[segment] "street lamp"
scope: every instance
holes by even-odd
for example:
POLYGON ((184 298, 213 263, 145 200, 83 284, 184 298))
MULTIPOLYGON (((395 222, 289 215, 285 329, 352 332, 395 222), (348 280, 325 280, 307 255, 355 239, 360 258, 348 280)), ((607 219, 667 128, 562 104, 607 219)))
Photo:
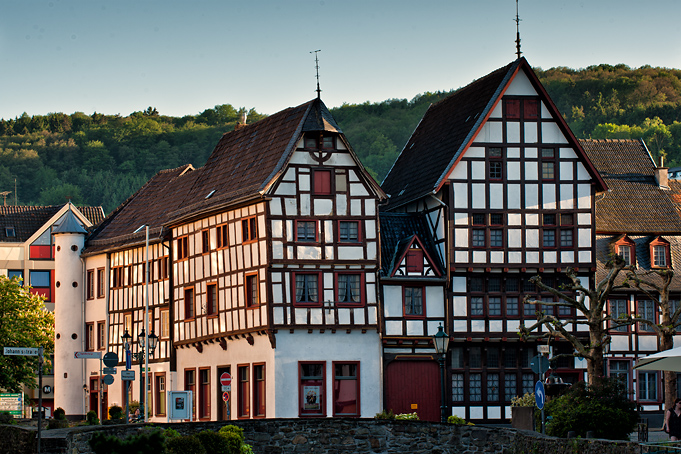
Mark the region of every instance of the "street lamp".
MULTIPOLYGON (((140 348, 139 352, 131 354, 132 358, 139 361, 140 367, 140 398, 139 402, 140 406, 140 411, 146 422, 147 418, 144 396, 145 389, 148 385, 146 382, 149 375, 145 376, 144 385, 142 383, 144 360, 146 355, 153 356, 158 342, 158 336, 156 336, 153 331, 147 336, 143 328, 138 337, 138 344, 140 348)), ((122 337, 126 354, 130 352, 132 336, 129 334, 127 328, 122 337)), ((126 422, 129 416, 128 394, 126 391, 126 422)), ((126 360, 126 368, 127 366, 127 358, 126 360)))
POLYGON ((445 367, 446 357, 449 341, 449 336, 444 331, 442 324, 440 323, 437 333, 433 336, 433 340, 438 356, 438 361, 440 366, 441 376, 441 422, 447 422, 446 409, 445 374, 445 367))

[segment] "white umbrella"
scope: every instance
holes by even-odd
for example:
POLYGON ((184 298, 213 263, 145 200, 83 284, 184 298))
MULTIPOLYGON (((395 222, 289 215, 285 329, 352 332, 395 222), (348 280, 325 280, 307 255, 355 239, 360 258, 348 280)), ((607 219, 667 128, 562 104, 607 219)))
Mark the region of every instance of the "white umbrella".
POLYGON ((634 368, 640 370, 649 370, 670 371, 681 372, 681 347, 671 349, 662 351, 642 358, 638 360, 634 368))

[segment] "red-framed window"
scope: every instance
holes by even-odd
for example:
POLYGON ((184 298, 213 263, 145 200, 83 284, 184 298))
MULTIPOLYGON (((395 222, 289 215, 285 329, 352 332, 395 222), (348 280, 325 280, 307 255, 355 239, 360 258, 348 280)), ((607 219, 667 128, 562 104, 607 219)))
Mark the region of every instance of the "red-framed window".
POLYGON ((403 305, 405 318, 424 318, 426 313, 425 289, 423 286, 403 286, 403 305))
POLYGON ((636 250, 635 243, 629 237, 625 235, 619 240, 614 244, 615 249, 615 253, 622 257, 622 258, 628 266, 636 263, 636 250))
POLYGON ((333 392, 333 416, 352 417, 358 417, 361 415, 360 396, 360 362, 333 362, 332 365, 334 373, 333 392))
POLYGON ((103 268, 98 268, 97 271, 97 298, 103 298, 105 295, 105 269, 103 268))
POLYGON ((361 225, 360 221, 354 220, 342 220, 338 222, 338 241, 341 243, 352 243, 357 244, 362 242, 362 236, 361 225))
POLYGON ((97 349, 100 350, 104 350, 106 346, 106 325, 105 321, 101 321, 97 322, 97 349))
POLYGON ((86 343, 85 341, 87 351, 94 351, 95 349, 95 339, 94 324, 93 322, 89 322, 87 323, 86 324, 86 334, 85 332, 86 338, 86 343))
POLYGON ((266 415, 266 388, 265 363, 253 363, 253 418, 264 418, 266 415))
POLYGON ((321 305, 320 290, 319 286, 321 279, 320 272, 297 272, 293 274, 293 299, 296 305, 315 306, 321 305))
POLYGON ((177 252, 177 261, 188 259, 188 236, 185 235, 177 238, 176 242, 177 252))
POLYGON ((523 118, 526 120, 535 120, 539 118, 539 101, 536 99, 524 99, 523 102, 523 118))
POLYGON ((220 249, 228 247, 228 224, 223 224, 216 227, 216 232, 217 248, 220 249))
POLYGON ((53 285, 54 283, 54 270, 29 270, 29 284, 31 287, 30 292, 44 297, 46 302, 52 302, 52 295, 54 291, 53 285))
POLYGON ((166 416, 166 376, 165 371, 161 373, 155 373, 155 416, 166 416))
POLYGON ((326 362, 299 362, 299 417, 312 416, 326 416, 325 382, 326 362))
POLYGON ((202 253, 205 254, 210 252, 210 231, 207 229, 205 229, 201 231, 202 246, 202 253))
POLYGON ((336 287, 336 300, 339 305, 344 305, 361 306, 365 304, 365 277, 363 273, 343 272, 335 273, 336 287))
POLYGON ((195 401, 196 403, 196 370, 192 368, 193 369, 185 369, 184 374, 185 379, 184 382, 184 391, 192 391, 191 403, 192 407, 192 411, 193 419, 197 418, 195 401))
POLYGON ((250 418, 250 389, 249 364, 237 364, 237 384, 238 388, 237 393, 237 415, 238 419, 246 419, 250 418))
POLYGON ((301 242, 319 242, 318 237, 317 220, 296 220, 295 225, 296 241, 301 242))
POLYGON ((194 287, 188 287, 184 289, 184 320, 193 319, 195 316, 195 310, 194 291, 194 287))
POLYGON ((207 285, 206 290, 206 313, 209 317, 217 314, 218 305, 217 294, 217 283, 212 283, 207 285))
POLYGON ((525 98, 521 99, 517 98, 512 98, 510 99, 504 99, 503 102, 504 118, 512 120, 520 120, 521 116, 525 120, 537 120, 540 116, 540 107, 539 100, 534 98, 530 99, 525 98))
POLYGON ((242 239, 243 243, 248 243, 253 242, 257 240, 257 224, 255 215, 241 220, 242 228, 242 239))
POLYGON ((629 312, 629 300, 625 298, 613 298, 608 300, 608 305, 609 307, 610 317, 614 320, 609 323, 613 331, 621 332, 628 332, 629 328, 627 325, 620 326, 616 326, 616 322, 613 321, 621 317, 627 316, 629 312))
POLYGON ((406 264, 408 273, 417 273, 422 274, 424 266, 424 257, 423 250, 419 249, 410 249, 406 255, 406 264))
POLYGON ((312 172, 313 188, 313 194, 318 195, 332 195, 332 174, 331 170, 315 170, 312 172))
POLYGON ((87 270, 86 279, 86 287, 87 299, 89 300, 94 299, 95 295, 95 274, 94 270, 90 269, 92 270, 87 270))
POLYGON ((671 260, 670 253, 669 242, 660 237, 656 237, 653 241, 650 242, 650 248, 651 266, 654 268, 669 268, 671 265, 671 260))
POLYGON ((210 374, 211 370, 208 366, 207 368, 199 368, 199 394, 198 398, 199 400, 199 411, 198 418, 205 420, 210 419, 211 415, 210 396, 210 374))
POLYGON ((252 274, 247 274, 245 277, 245 289, 246 307, 250 308, 259 306, 260 302, 259 295, 259 287, 258 276, 257 272, 252 274))

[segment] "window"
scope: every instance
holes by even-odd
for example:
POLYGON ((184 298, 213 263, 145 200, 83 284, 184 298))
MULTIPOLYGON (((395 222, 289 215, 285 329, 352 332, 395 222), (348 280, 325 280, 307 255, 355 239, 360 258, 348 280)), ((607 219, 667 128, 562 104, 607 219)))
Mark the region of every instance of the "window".
POLYGON ((332 194, 331 181, 331 170, 316 170, 312 172, 313 188, 313 194, 318 195, 328 195, 332 194))
POLYGON ((51 229, 48 228, 41 234, 39 238, 32 243, 29 248, 29 255, 30 259, 49 259, 53 258, 53 241, 51 233, 51 229))
POLYGON ((184 293, 184 316, 185 320, 188 319, 192 319, 195 317, 194 294, 194 288, 185 288, 184 293))
POLYGON ((485 247, 485 229, 473 229, 472 232, 472 247, 485 247))
POLYGON ((489 164, 489 178, 493 180, 501 180, 503 176, 503 163, 499 161, 490 161, 489 164))
POLYGON ((472 225, 486 225, 486 218, 485 214, 479 213, 474 213, 472 216, 472 225))
POLYGON ((206 229, 201 231, 202 247, 202 253, 206 253, 210 252, 210 234, 209 230, 206 229))
POLYGON ((556 224, 556 214, 548 213, 544 214, 543 214, 542 218, 544 227, 545 226, 555 226, 556 224))
POLYGON ((40 295, 45 297, 46 301, 48 302, 52 301, 51 294, 51 281, 52 283, 51 275, 51 271, 45 271, 29 270, 29 284, 32 288, 30 289, 31 293, 40 295))
MULTIPOLYGON (((653 323, 657 322, 656 321, 655 310, 654 302, 651 300, 638 300, 638 316, 653 323)), ((639 322, 638 326, 640 331, 645 331, 652 332, 653 328, 647 324, 639 322)))
POLYGON ((542 148, 541 154, 542 160, 542 179, 547 180, 552 180, 556 178, 555 173, 555 161, 554 163, 555 155, 555 150, 552 148, 542 148))
POLYGON ((504 105, 505 115, 506 119, 520 119, 520 99, 504 99, 504 105))
POLYGON ((647 372, 639 371, 638 376, 638 401, 658 401, 657 384, 658 386, 657 372, 647 372))
POLYGON ((469 396, 470 400, 474 402, 478 402, 482 400, 482 374, 478 373, 470 373, 469 383, 470 387, 469 392, 469 396))
POLYGON ((464 374, 458 373, 454 373, 452 376, 452 402, 464 402, 464 374))
POLYGON ((323 136, 322 139, 322 148, 325 149, 333 149, 335 148, 335 144, 334 137, 332 136, 323 136))
MULTIPOLYGON (((610 314, 612 319, 615 320, 623 316, 628 315, 627 306, 627 300, 610 300, 610 314)), ((628 330, 626 325, 622 326, 614 327, 614 330, 622 332, 626 332, 628 330)))
POLYGON ((488 315, 493 316, 501 316, 501 297, 495 297, 489 296, 488 299, 488 315))
POLYGON ((334 416, 360 416, 359 369, 359 362, 353 362, 351 363, 333 363, 334 374, 333 393, 333 412, 334 416))
POLYGON ((500 147, 489 147, 488 152, 488 156, 491 158, 502 158, 502 148, 500 147))
POLYGON ((325 362, 310 363, 302 362, 299 365, 299 416, 325 416, 325 362))
POLYGON ((86 278, 87 300, 94 299, 95 287, 94 274, 94 270, 87 270, 86 278))
POLYGON ((513 398, 517 396, 517 376, 513 374, 506 374, 504 378, 504 400, 509 403, 513 398))
POLYGON ((487 373, 487 400, 495 402, 499 401, 500 379, 498 373, 487 373))
POLYGON ((169 310, 165 309, 167 310, 161 310, 160 313, 160 334, 159 334, 161 338, 168 338, 169 336, 169 310))
POLYGON ((318 145, 318 137, 307 136, 306 135, 304 144, 304 148, 311 149, 317 149, 318 145))
POLYGON ((506 300, 506 315, 509 316, 518 316, 519 312, 518 311, 518 297, 507 297, 506 300))
POLYGON ((424 259, 424 255, 422 250, 416 249, 412 249, 407 252, 406 257, 406 264, 408 273, 416 273, 421 274, 423 273, 424 259))
POLYGON ((102 299, 105 295, 105 270, 102 268, 98 269, 97 270, 97 297, 102 299))
POLYGON ((618 255, 620 255, 624 261, 627 266, 631 265, 632 261, 631 246, 627 245, 619 245, 618 248, 618 255))
POLYGON ((210 419, 211 413, 210 400, 210 368, 199 368, 199 413, 198 415, 199 419, 210 419))
POLYGON ((471 297, 471 313, 470 311, 471 316, 483 316, 484 314, 484 298, 482 297, 471 297))
POLYGON ((256 274, 246 275, 245 281, 246 299, 246 307, 257 307, 260 303, 259 298, 259 294, 258 275, 256 274))
POLYGON ((504 217, 502 213, 491 213, 490 216, 490 225, 503 225, 504 223, 504 217))
POLYGON ((319 275, 316 273, 311 274, 305 273, 295 273, 295 302, 299 304, 319 304, 319 289, 318 285, 319 275))
POLYGON ((619 360, 610 360, 608 362, 610 371, 609 376, 617 379, 625 385, 628 390, 629 384, 629 361, 619 360))
POLYGON ((185 369, 185 384, 184 391, 192 391, 192 403, 191 401, 192 407, 192 412, 193 418, 196 418, 196 408, 195 404, 196 400, 196 380, 195 382, 196 375, 196 371, 193 369, 185 369))
POLYGON ((316 221, 304 221, 296 220, 296 241, 303 242, 317 242, 317 232, 316 221))
POLYGON ((249 370, 249 365, 238 365, 237 370, 237 380, 238 384, 237 399, 237 416, 241 419, 250 417, 250 393, 249 370))
POLYGON ((564 213, 560 214, 560 225, 563 226, 570 226, 574 225, 574 217, 572 213, 564 213))
POLYGON ((653 266, 655 267, 666 268, 668 262, 667 258, 668 254, 668 247, 665 245, 653 245, 653 266))
POLYGON ((523 102, 523 116, 525 120, 531 120, 539 118, 539 104, 538 100, 532 99, 524 99, 523 102))
POLYGON ((253 364, 253 401, 254 417, 266 417, 266 407, 265 403, 266 391, 265 364, 253 364))
POLYGON ((408 317, 422 317, 425 315, 423 295, 423 287, 404 287, 404 314, 408 317))
POLYGON ((247 243, 255 241, 257 237, 256 217, 254 216, 241 220, 242 228, 242 237, 243 243, 247 243))
POLYGON ((177 254, 177 260, 182 260, 187 258, 188 256, 188 237, 186 236, 182 236, 184 237, 180 237, 176 240, 177 254))
POLYGON ((522 390, 520 395, 524 395, 526 393, 533 393, 534 391, 535 382, 534 379, 534 375, 530 373, 526 373, 522 374, 522 390))
POLYGON ((228 228, 227 224, 223 224, 216 227, 216 241, 218 250, 219 249, 228 247, 228 228))
POLYGON ((340 273, 336 275, 337 281, 337 302, 345 304, 352 304, 357 305, 362 304, 362 275, 357 273, 340 273))
POLYGON ((155 397, 156 408, 155 410, 156 416, 166 416, 166 404, 165 373, 161 374, 157 374, 155 377, 156 384, 155 389, 156 394, 155 397))
POLYGON ((360 234, 359 221, 339 221, 339 241, 346 243, 358 243, 360 240, 360 234))
POLYGON ((100 350, 104 350, 106 346, 105 344, 106 338, 106 323, 103 321, 99 321, 97 324, 97 349, 100 350))
POLYGON ((5 229, 6 237, 11 238, 12 238, 16 237, 15 228, 11 226, 7 226, 9 227, 5 227, 5 229))
POLYGON ((544 229, 543 232, 543 246, 546 247, 555 247, 556 245, 556 231, 552 229, 544 229))
POLYGON ((496 248, 500 248, 503 247, 503 230, 497 229, 494 229, 490 230, 490 247, 496 248))
POLYGON ((123 317, 123 327, 124 331, 128 330, 128 332, 131 336, 134 334, 132 328, 132 313, 125 313, 123 317))
POLYGON ((170 257, 167 256, 160 258, 158 262, 159 270, 159 279, 168 279, 169 277, 169 258, 170 257))
POLYGON ((21 280, 23 280, 23 270, 8 270, 7 277, 10 279, 15 278, 15 277, 21 280))
POLYGON ((563 248, 568 248, 573 246, 573 230, 568 230, 562 229, 560 232, 560 246, 563 248))
POLYGON ((95 342, 94 323, 86 323, 86 350, 89 351, 94 351, 95 349, 95 342))
POLYGON ((206 312, 209 316, 217 314, 217 284, 208 284, 206 288, 207 289, 206 294, 206 312))

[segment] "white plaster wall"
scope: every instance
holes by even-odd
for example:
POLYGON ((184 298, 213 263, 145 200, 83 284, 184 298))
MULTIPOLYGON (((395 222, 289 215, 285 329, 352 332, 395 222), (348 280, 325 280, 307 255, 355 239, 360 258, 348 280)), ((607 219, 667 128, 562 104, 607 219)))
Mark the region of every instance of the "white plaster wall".
POLYGON ((386 317, 399 317, 403 315, 402 286, 384 285, 383 289, 384 299, 384 309, 386 317))
POLYGON ((537 94, 528 78, 524 72, 519 71, 513 79, 505 93, 507 95, 530 96, 534 96, 537 94))
POLYGON ((444 317, 444 306, 445 302, 444 293, 444 289, 439 286, 426 286, 425 289, 426 295, 425 302, 426 300, 427 315, 430 317, 444 317))

